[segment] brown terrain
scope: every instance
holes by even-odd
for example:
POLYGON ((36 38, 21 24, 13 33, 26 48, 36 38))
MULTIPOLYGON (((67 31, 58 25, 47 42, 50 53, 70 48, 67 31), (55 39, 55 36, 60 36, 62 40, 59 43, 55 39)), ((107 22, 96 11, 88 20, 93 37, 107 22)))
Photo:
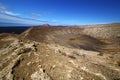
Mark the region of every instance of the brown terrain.
POLYGON ((120 23, 115 23, 117 24, 105 24, 97 25, 75 26, 71 26, 67 27, 59 26, 46 26, 32 27, 23 32, 23 33, 19 34, 1 33, 0 36, 0 80, 120 80, 120 23))

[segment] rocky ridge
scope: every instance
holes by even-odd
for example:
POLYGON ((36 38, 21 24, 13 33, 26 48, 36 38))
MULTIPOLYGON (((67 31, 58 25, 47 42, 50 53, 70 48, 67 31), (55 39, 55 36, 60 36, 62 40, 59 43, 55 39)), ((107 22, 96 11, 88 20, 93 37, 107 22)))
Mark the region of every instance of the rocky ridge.
POLYGON ((102 25, 83 27, 51 27, 47 26, 43 27, 32 27, 27 30, 21 34, 20 35, 12 34, 0 34, 0 80, 119 80, 120 78, 120 27, 117 23, 112 25, 102 25))

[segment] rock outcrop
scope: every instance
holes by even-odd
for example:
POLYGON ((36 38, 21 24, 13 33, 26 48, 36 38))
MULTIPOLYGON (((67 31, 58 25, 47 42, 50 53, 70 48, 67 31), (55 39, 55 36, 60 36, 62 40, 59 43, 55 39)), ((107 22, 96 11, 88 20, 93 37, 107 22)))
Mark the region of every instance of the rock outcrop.
POLYGON ((10 34, 0 34, 0 80, 120 80, 120 24, 106 24, 104 25, 94 25, 82 27, 59 27, 61 26, 53 27, 49 26, 37 27, 32 27, 27 30, 21 34, 20 35, 10 34))

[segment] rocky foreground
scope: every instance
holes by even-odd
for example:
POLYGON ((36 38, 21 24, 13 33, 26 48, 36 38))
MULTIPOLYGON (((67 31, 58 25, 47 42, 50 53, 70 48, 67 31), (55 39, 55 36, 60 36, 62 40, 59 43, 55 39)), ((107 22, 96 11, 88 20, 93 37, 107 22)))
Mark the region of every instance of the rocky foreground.
POLYGON ((120 24, 105 24, 103 25, 95 25, 80 27, 76 26, 72 27, 59 27, 61 26, 53 27, 46 26, 36 27, 32 27, 27 30, 19 35, 15 34, 1 33, 0 36, 0 80, 120 80, 120 24))

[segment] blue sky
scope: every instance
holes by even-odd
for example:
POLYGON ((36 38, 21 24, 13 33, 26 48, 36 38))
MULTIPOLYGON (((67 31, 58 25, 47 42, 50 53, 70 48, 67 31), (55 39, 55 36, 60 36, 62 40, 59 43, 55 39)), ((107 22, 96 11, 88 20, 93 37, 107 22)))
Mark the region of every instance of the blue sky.
POLYGON ((32 25, 46 24, 46 23, 54 25, 76 25, 93 24, 110 23, 116 22, 120 22, 120 0, 0 0, 0 22, 15 23, 27 24, 32 25))

